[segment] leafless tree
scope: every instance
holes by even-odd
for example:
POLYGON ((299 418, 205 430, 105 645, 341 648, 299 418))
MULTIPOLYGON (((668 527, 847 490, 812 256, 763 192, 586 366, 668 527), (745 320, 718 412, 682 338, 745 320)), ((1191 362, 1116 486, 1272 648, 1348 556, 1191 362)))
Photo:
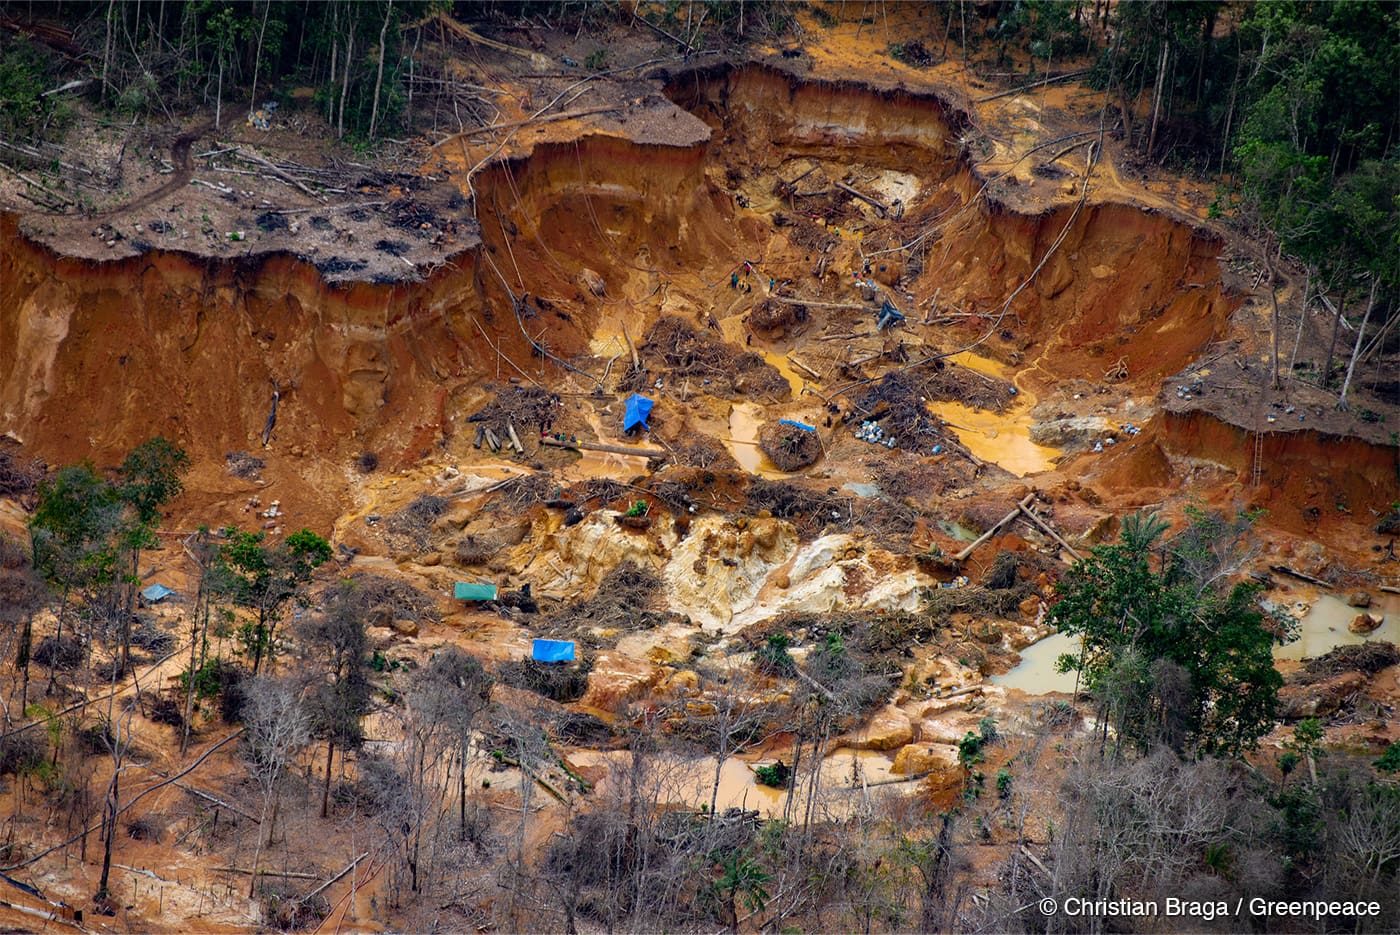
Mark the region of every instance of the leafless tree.
POLYGON ((307 698, 313 731, 328 745, 320 817, 327 818, 334 752, 338 745, 343 752, 359 747, 363 739, 362 719, 368 711, 371 693, 365 624, 352 582, 343 582, 326 593, 324 610, 305 618, 298 629, 309 660, 308 673, 312 679, 307 698))
POLYGON ((262 800, 257 842, 251 866, 249 899, 255 895, 258 877, 258 867, 265 841, 270 844, 276 821, 276 801, 282 777, 296 756, 310 740, 311 720, 301 694, 290 681, 263 676, 256 678, 249 693, 246 720, 248 747, 248 767, 260 790, 262 800))
MULTIPOLYGON (((32 568, 27 551, 17 541, 0 534, 0 626, 8 636, 17 636, 15 667, 20 674, 19 712, 21 719, 27 706, 30 660, 32 653, 32 629, 34 616, 44 604, 47 594, 42 581, 32 568)), ((10 707, 7 703, 4 707, 5 730, 11 727, 10 707)))

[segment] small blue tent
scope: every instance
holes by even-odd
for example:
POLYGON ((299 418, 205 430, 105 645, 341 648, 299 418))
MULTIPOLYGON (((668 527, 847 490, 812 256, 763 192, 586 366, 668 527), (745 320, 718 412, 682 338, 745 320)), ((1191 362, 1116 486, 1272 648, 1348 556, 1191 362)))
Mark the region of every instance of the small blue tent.
POLYGON ((544 639, 533 639, 533 646, 532 657, 535 661, 546 662, 573 662, 575 658, 575 643, 571 641, 560 641, 544 639))
POLYGON ((638 426, 645 430, 649 430, 647 418, 654 406, 654 401, 646 397, 634 393, 625 402, 624 431, 629 431, 638 426))
POLYGON ((171 589, 161 584, 157 583, 144 589, 140 592, 143 598, 150 603, 158 603, 175 592, 171 589))

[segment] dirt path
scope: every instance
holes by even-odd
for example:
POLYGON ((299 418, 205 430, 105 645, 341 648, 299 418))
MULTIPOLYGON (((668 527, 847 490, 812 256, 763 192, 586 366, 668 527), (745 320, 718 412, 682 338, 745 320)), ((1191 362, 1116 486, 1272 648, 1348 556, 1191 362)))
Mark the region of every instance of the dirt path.
POLYGON ((212 123, 205 123, 198 127, 184 132, 175 137, 171 145, 171 161, 175 168, 173 176, 164 184, 124 205, 95 214, 94 218, 108 220, 117 218, 155 202, 178 189, 188 186, 193 175, 194 169, 190 152, 193 142, 213 128, 212 123))

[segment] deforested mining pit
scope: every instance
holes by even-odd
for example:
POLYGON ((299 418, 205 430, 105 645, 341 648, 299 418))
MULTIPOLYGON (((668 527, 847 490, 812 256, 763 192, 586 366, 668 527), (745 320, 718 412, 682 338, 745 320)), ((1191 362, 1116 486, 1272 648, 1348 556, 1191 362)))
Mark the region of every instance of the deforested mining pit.
MULTIPOLYGON (((1054 664, 1081 644, 1055 627, 1074 563, 1138 534, 1150 513, 1177 532, 1211 516, 1238 537, 1215 551, 1220 581, 1252 582, 1266 621, 1300 619, 1304 641, 1276 646, 1283 701, 1257 762, 1272 767, 1300 718, 1334 715, 1337 743, 1378 752, 1396 741, 1400 566, 1400 410, 1388 324, 1333 315, 1308 271, 1214 210, 1207 180, 1144 158, 1116 98, 1089 83, 1007 71, 985 30, 981 57, 947 5, 896 5, 873 17, 836 2, 793 6, 786 31, 738 5, 754 33, 715 50, 723 4, 643 4, 473 17, 365 4, 402 35, 400 137, 353 149, 290 70, 257 97, 111 124, 90 99, 62 144, 15 136, 0 184, 0 536, 13 578, 43 558, 31 589, 0 590, 6 661, 0 868, 7 925, 57 924, 132 930, 787 930, 870 930, 871 900, 892 900, 876 930, 1005 928, 1036 886, 1008 877, 1071 866, 1055 839, 1062 777, 1079 769, 1066 746, 1128 735, 1091 684, 1054 664), (156 437, 180 450, 178 490, 92 569, 109 527, 54 524, 54 491, 90 478, 69 506, 107 496, 143 517, 129 453, 156 437), (1351 353, 1350 400, 1308 376, 1351 353), (366 699, 349 727, 325 712, 359 691, 366 699), (793 852, 841 858, 820 877, 793 852), (335 642, 344 620, 358 621, 362 644, 335 642)), ((0 12, 7 40, 55 49, 92 38, 11 3, 0 12)))

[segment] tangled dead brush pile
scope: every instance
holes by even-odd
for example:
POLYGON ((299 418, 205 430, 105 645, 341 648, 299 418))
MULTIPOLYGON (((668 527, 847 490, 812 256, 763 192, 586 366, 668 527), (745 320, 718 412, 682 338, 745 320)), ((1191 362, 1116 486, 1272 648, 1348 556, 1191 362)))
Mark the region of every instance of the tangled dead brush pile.
POLYGON ((653 572, 630 561, 624 561, 606 573, 593 596, 561 606, 545 615, 539 624, 541 632, 552 637, 576 640, 591 648, 603 648, 607 642, 597 632, 610 630, 625 631, 652 628, 664 622, 665 614, 652 609, 655 598, 662 590, 662 580, 653 572))
POLYGON ((387 517, 385 526, 388 533, 406 540, 414 547, 421 549, 427 547, 433 531, 434 522, 445 513, 448 507, 448 501, 443 498, 427 494, 420 494, 406 506, 387 517))
POLYGON ((1008 406, 1013 394, 1013 387, 1008 382, 988 377, 966 368, 946 366, 940 359, 914 367, 890 372, 853 399, 854 409, 849 419, 879 421, 887 436, 894 436, 902 448, 918 450, 924 454, 935 444, 947 445, 955 438, 928 409, 927 402, 955 401, 977 408, 1001 412, 1008 406))
POLYGON ((766 511, 774 517, 791 521, 804 539, 813 537, 828 529, 845 530, 850 528, 852 521, 853 497, 841 495, 834 487, 821 492, 813 488, 783 481, 775 481, 759 478, 750 483, 746 496, 746 510, 751 513, 766 511))
POLYGON ((760 427, 758 435, 760 449, 782 471, 793 472, 814 464, 822 457, 823 449, 818 434, 774 420, 767 422, 760 427))
POLYGON ((785 335, 794 325, 808 321, 809 311, 805 305, 777 301, 771 298, 764 298, 755 305, 748 315, 748 323, 753 330, 769 337, 785 335))
POLYGON ((1370 676, 1400 661, 1400 649, 1388 641, 1373 641, 1359 644, 1339 646, 1321 657, 1308 661, 1300 672, 1289 680, 1295 684, 1309 685, 1335 677, 1347 672, 1354 671, 1370 676))
POLYGON ((497 493, 493 506, 499 506, 512 515, 520 515, 539 504, 555 498, 559 493, 559 484, 549 474, 534 474, 532 475, 521 475, 504 484, 497 493))
POLYGON ((674 463, 680 466, 724 472, 738 471, 740 467, 737 461, 723 443, 707 435, 696 433, 674 448, 674 463))
POLYGON ((12 497, 26 501, 36 491, 44 475, 44 468, 40 462, 25 458, 19 452, 16 446, 7 443, 8 436, 0 435, 0 496, 12 497))
MULTIPOLYGON (((976 477, 976 467, 966 458, 950 458, 930 460, 913 458, 896 453, 892 457, 873 460, 869 465, 872 478, 880 489, 891 501, 908 506, 922 514, 929 515, 936 497, 970 485, 976 477)), ((954 439, 941 444, 951 453, 964 451, 963 446, 954 439)))
POLYGON ((507 423, 513 424, 519 434, 533 433, 552 420, 558 411, 560 400, 558 396, 538 387, 511 386, 500 390, 479 410, 468 418, 471 423, 484 423, 504 439, 507 423))
POLYGON ((672 380, 690 378, 693 382, 710 381, 707 392, 726 398, 751 395, 782 400, 790 398, 791 388, 786 378, 759 355, 739 350, 712 334, 700 331, 679 317, 669 315, 659 318, 647 333, 643 348, 655 371, 672 380))
MULTIPOLYGON (((440 622, 441 616, 436 600, 432 595, 405 581, 371 573, 359 573, 350 578, 354 605, 361 614, 367 615, 375 608, 386 608, 391 619, 409 619, 419 624, 440 622)), ((322 590, 323 600, 339 583, 322 590)))

